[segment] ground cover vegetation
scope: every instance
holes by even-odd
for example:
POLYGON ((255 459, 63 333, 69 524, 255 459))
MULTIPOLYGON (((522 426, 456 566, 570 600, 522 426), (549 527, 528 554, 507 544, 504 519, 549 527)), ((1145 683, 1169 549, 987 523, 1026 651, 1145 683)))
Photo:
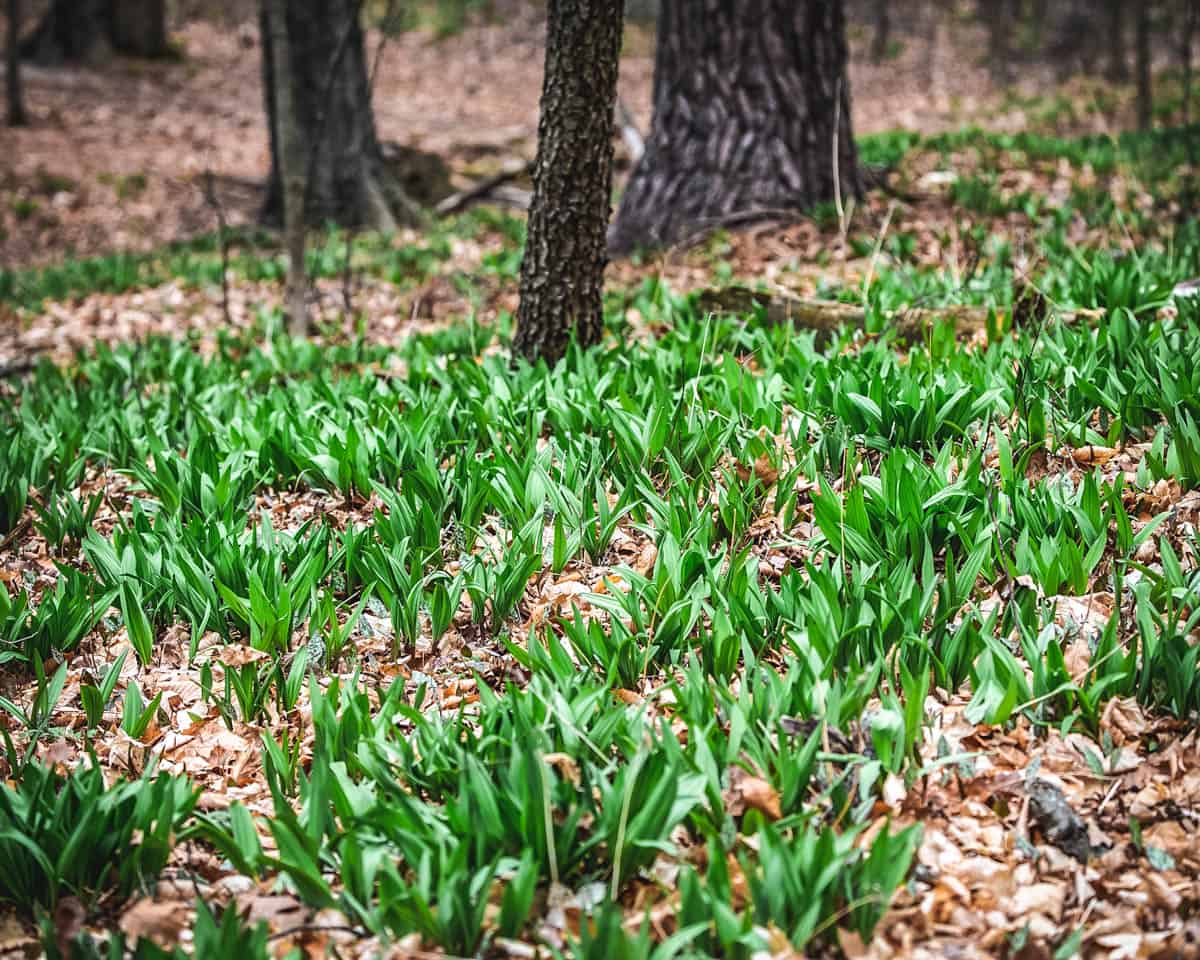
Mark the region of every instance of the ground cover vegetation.
MULTIPOLYGON (((528 219, 487 205, 384 233, 331 225, 304 233, 302 211, 284 212, 290 250, 308 248, 299 272, 272 232, 236 225, 160 248, 0 270, 0 526, 0 952, 68 958, 449 957, 1190 957, 1200 941, 1200 542, 1200 253, 1194 124, 1112 136, 1061 133, 1111 93, 1020 99, 1030 129, 850 134, 849 115, 824 116, 831 152, 746 111, 746 129, 795 153, 833 154, 863 185, 800 213, 781 210, 748 227, 669 200, 709 141, 678 146, 669 129, 695 105, 667 103, 634 211, 677 232, 707 222, 680 247, 648 252, 611 233, 635 251, 601 277, 618 33, 594 48, 566 5, 550 5, 547 116, 528 219), (587 211, 574 210, 563 165, 572 117, 586 119, 587 211), (580 215, 586 252, 531 300, 580 215), (571 63, 585 54, 604 67, 604 91, 575 89, 571 63)), ((831 24, 823 99, 848 107, 841 4, 808 3, 809 30, 831 24)), ((1190 75, 1156 78, 1159 120, 1189 119, 1190 75)), ((894 44, 883 5, 874 40, 882 60, 894 44)), ((729 29, 753 40, 762 26, 745 17, 729 29)), ((610 28, 617 4, 590 8, 610 28)))
MULTIPOLYGON (((394 942, 464 957, 536 940, 579 956, 748 956, 764 951, 849 952, 872 939, 895 896, 914 901, 938 886, 918 852, 942 796, 1039 782, 1039 755, 1056 744, 1122 801, 1105 817, 1087 789, 1071 795, 1094 821, 1082 857, 1195 883, 1194 851, 1167 829, 1169 805, 1129 813, 1158 751, 1177 747, 1200 707, 1195 526, 1200 465, 1200 301, 1172 291, 1200 264, 1200 232, 1074 185, 1062 207, 1003 185, 1011 155, 1116 173, 1142 153, 1169 166, 1173 139, 1078 142, 969 133, 922 140, 898 135, 865 140, 863 155, 916 171, 970 150, 977 166, 949 190, 983 224, 1016 210, 1036 225, 1039 260, 1025 275, 1003 233, 984 233, 969 277, 919 262, 911 233, 847 237, 889 258, 870 282, 822 291, 867 308, 865 329, 824 339, 757 315, 717 316, 659 279, 608 292, 605 341, 552 369, 509 361, 510 317, 491 328, 464 321, 384 348, 360 336, 293 342, 269 305, 249 329, 94 348, 64 367, 44 360, 6 393, 1 498, 7 590, 0 597, 0 656, 17 684, 5 699, 4 901, 39 914, 52 950, 64 900, 90 918, 118 914, 167 867, 212 889, 278 891, 298 917, 284 944, 394 942), (985 303, 990 322, 972 338, 956 337, 952 317, 909 347, 889 334, 887 315, 915 303, 985 303), (1117 216, 1142 243, 1130 253, 1074 246, 1070 230, 1117 216), (988 749, 991 736, 1023 744, 1021 763, 988 749), (63 769, 64 754, 91 754, 93 765, 63 769)), ((177 277, 196 288, 215 283, 213 253, 201 245, 171 254, 7 274, 4 294, 22 305, 177 277)), ((310 253, 313 273, 339 276, 348 249, 358 271, 417 282, 448 259, 448 238, 405 249, 334 236, 310 253)), ((268 951, 265 928, 201 900, 193 937, 212 956, 268 951)), ((1006 933, 1009 948, 1032 937, 1067 957, 1090 935, 1085 921, 1047 934, 1039 906, 1006 933)), ((160 955, 167 943, 83 934, 70 955, 160 955)), ((1055 876, 1054 846, 1071 847, 1038 818, 1014 854, 1055 876)), ((248 280, 279 278, 270 261, 247 254, 232 269, 248 280)), ((496 229, 495 215, 471 215, 445 228, 445 237, 496 229)), ((1147 942, 1172 951, 1179 917, 1146 925, 1147 942)), ((511 281, 518 261, 500 249, 486 261, 511 281)), ((1166 177, 1155 204, 1170 205, 1177 184, 1166 177)), ((697 256, 721 259, 720 239, 697 256)))

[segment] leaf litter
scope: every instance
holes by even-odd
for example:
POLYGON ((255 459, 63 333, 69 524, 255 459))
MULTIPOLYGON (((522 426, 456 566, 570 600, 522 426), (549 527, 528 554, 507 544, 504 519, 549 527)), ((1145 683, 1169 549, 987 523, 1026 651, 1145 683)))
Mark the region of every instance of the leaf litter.
MULTIPOLYGON (((1197 955, 1196 903, 1200 903, 1200 750, 1194 725, 1119 696, 1105 702, 1094 737, 1017 712, 1003 725, 970 722, 971 689, 932 690, 909 774, 888 774, 870 805, 861 847, 879 832, 911 823, 924 827, 913 870, 867 944, 849 925, 837 929, 846 956, 880 957, 1092 955, 1165 958, 1197 955)), ((186 774, 203 788, 199 810, 226 811, 236 802, 264 818, 255 827, 264 851, 278 852, 266 822, 275 812, 262 761, 262 735, 294 740, 301 769, 310 769, 315 740, 308 691, 287 711, 269 704, 258 723, 225 718, 202 698, 204 663, 219 687, 229 671, 266 664, 267 654, 205 632, 189 665, 187 630, 170 627, 156 638, 153 662, 138 666, 115 605, 71 657, 53 725, 64 734, 36 744, 41 762, 65 771, 85 760, 79 741, 86 724, 81 691, 124 653, 115 703, 136 683, 145 699, 162 696, 149 724, 135 736, 123 730, 113 706, 88 747, 109 776, 138 776, 148 769, 186 774)), ((295 944, 310 954, 376 955, 381 947, 341 912, 311 908, 267 878, 246 878, 196 843, 177 846, 155 894, 123 905, 119 929, 172 945, 189 936, 194 900, 233 905, 246 919, 266 921, 281 951, 295 944)), ((400 659, 392 655, 395 628, 385 608, 363 614, 353 633, 357 669, 339 673, 342 682, 357 676, 377 706, 381 688, 397 678, 412 695, 423 683, 432 691, 425 712, 478 710, 481 684, 492 692, 531 676, 496 637, 476 628, 464 598, 445 638, 426 637, 400 659)), ((3 342, 4 364, 43 352, 65 363, 80 348, 165 334, 202 333, 201 349, 216 349, 210 334, 225 318, 214 288, 173 282, 125 294, 95 294, 24 316, 3 342)), ((852 289, 903 259, 852 257, 844 245, 833 262, 820 262, 836 235, 828 226, 801 222, 726 236, 643 269, 619 263, 611 276, 626 291, 650 275, 681 291, 710 284, 714 263, 729 263, 736 276, 759 276, 813 295, 829 284, 852 289)), ((594 598, 629 589, 619 566, 650 577, 660 557, 654 530, 627 520, 619 523, 602 563, 576 558, 558 573, 544 563, 526 582, 508 633, 516 648, 573 610, 604 624, 614 615, 594 598)), ((1198 493, 1166 478, 1148 486, 1134 484, 1151 444, 1067 445, 1029 469, 1079 484, 1090 473, 1129 481, 1121 496, 1139 525, 1168 512, 1167 540, 1194 571, 1189 545, 1200 511, 1198 493)), ((476 273, 497 235, 480 244, 465 243, 437 270, 446 283, 430 302, 430 288, 407 289, 364 274, 356 294, 371 342, 391 344, 442 328, 469 303, 453 277, 476 273)), ((921 259, 968 271, 964 223, 934 193, 940 185, 917 168, 900 176, 932 192, 922 203, 905 207, 890 230, 913 237, 921 259)), ((746 543, 764 577, 777 579, 821 553, 799 545, 815 537, 814 484, 797 486, 798 509, 789 528, 765 510, 748 531, 746 543)), ((1063 652, 1066 676, 1081 686, 1093 665, 1092 653, 1118 603, 1096 576, 1082 594, 1045 596, 1070 639, 1063 652)), ((634 933, 648 909, 657 936, 670 936, 681 904, 675 883, 681 865, 702 864, 706 856, 680 838, 625 893, 626 927, 634 933)), ((294 530, 316 516, 340 529, 373 524, 379 503, 302 489, 271 490, 257 505, 280 530, 294 530)), ((62 557, 31 527, 0 550, 4 581, 45 594, 60 577, 55 560, 87 566, 81 555, 62 557)), ((765 772, 747 760, 733 767, 721 799, 731 814, 781 821, 783 797, 765 772)), ((561 943, 605 897, 604 885, 551 886, 539 921, 545 942, 561 943)), ((94 525, 106 538, 131 516, 128 478, 108 471, 83 482, 77 492, 106 491, 94 525)), ((794 454, 782 436, 779 462, 765 454, 729 461, 738 482, 771 487, 794 454)), ((233 283, 233 322, 254 330, 260 308, 278 302, 272 282, 233 283)), ((613 698, 657 716, 672 716, 674 691, 646 676, 638 689, 613 688, 613 698)), ((1003 186, 1063 195, 1090 172, 1054 166, 1003 186)), ((876 758, 875 735, 863 724, 850 733, 827 728, 821 752, 876 758)), ((511 276, 483 289, 483 321, 494 325, 512 298, 511 276)), ((54 924, 65 941, 85 924, 71 897, 63 899, 54 924)), ((444 956, 417 935, 393 943, 385 956, 444 956)), ((578 758, 562 751, 542 758, 562 780, 579 784, 578 758)), ((752 900, 741 860, 729 857, 732 902, 743 907, 752 900)), ((858 221, 876 236, 890 200, 872 193, 858 221)), ((29 929, 5 917, 2 946, 29 947, 29 929)), ((1163 570, 1157 538, 1146 538, 1136 559, 1152 572, 1163 570)), ((656 325, 644 303, 626 310, 635 338, 656 325)), ((1077 221, 1074 242, 1103 247, 1114 237, 1077 221)), ((530 943, 497 936, 494 946, 509 956, 537 956, 530 943)), ((771 956, 796 956, 779 929, 764 932, 771 956)), ((9 682, 5 695, 29 710, 36 692, 9 682)), ((1018 578, 992 588, 996 608, 1011 602, 1018 578)), ((318 281, 318 299, 336 300, 339 280, 318 281)), ((806 739, 818 727, 790 720, 784 732, 806 739)), ((969 174, 973 158, 954 156, 955 179, 969 174)), ((343 320, 331 342, 351 335, 354 325, 343 320)), ((841 495, 853 487, 841 476, 830 486, 841 495)), ((1013 236, 1025 227, 1019 216, 1003 228, 1013 236)), ((884 708, 877 697, 863 711, 868 717, 884 708)))

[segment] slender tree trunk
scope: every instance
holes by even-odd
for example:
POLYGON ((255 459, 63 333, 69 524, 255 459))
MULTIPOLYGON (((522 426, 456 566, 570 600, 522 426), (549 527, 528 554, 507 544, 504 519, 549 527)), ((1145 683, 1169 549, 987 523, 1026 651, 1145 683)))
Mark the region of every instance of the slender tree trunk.
POLYGON ((24 126, 27 121, 24 105, 20 71, 19 32, 22 20, 21 0, 8 0, 8 26, 6 56, 7 119, 10 126, 24 126))
POLYGON ((513 352, 532 360, 557 361, 566 351, 572 332, 584 346, 599 341, 603 325, 602 302, 603 271, 606 264, 606 233, 611 205, 614 112, 622 31, 622 0, 549 0, 545 65, 532 202, 529 215, 526 246, 520 274, 520 296, 513 352))
POLYGON ((1109 79, 1114 82, 1123 83, 1128 81, 1129 74, 1125 44, 1125 0, 1107 0, 1109 61, 1109 79))
MULTIPOLYGON (((1195 171, 1200 165, 1200 127, 1193 129, 1191 116, 1192 76, 1193 71, 1191 46, 1197 30, 1200 26, 1200 7, 1195 0, 1182 0, 1184 8, 1181 12, 1183 21, 1180 42, 1180 52, 1182 71, 1182 122, 1189 166, 1195 171)), ((1185 177, 1180 199, 1181 214, 1185 221, 1194 218, 1194 211, 1200 207, 1200 178, 1193 176, 1185 177)))
POLYGON ((292 60, 289 49, 288 21, 285 15, 287 0, 265 0, 264 7, 268 24, 276 107, 274 128, 283 185, 284 229, 288 266, 286 289, 286 308, 289 332, 294 336, 306 336, 309 332, 309 319, 306 300, 307 288, 305 253, 305 231, 304 208, 306 160, 293 97, 292 60))
MULTIPOLYGON (((386 165, 377 138, 371 102, 364 37, 359 20, 361 0, 287 0, 286 18, 290 52, 291 95, 300 139, 304 147, 307 183, 303 210, 310 226, 332 221, 347 226, 393 230, 399 222, 415 222, 421 214, 386 165)), ((271 136, 271 169, 263 212, 264 220, 278 224, 283 219, 283 182, 280 175, 280 146, 275 122, 277 79, 269 37, 271 17, 264 14, 262 27, 264 94, 271 136)))
POLYGON ((1184 0, 1183 7, 1179 52, 1180 56, 1182 77, 1182 123, 1186 128, 1191 122, 1191 104, 1193 67, 1192 46, 1198 25, 1200 25, 1200 4, 1195 0, 1184 0))
POLYGON ((1153 126, 1153 106, 1150 31, 1150 0, 1143 0, 1137 4, 1136 33, 1137 108, 1139 129, 1148 130, 1153 126))
POLYGON ((942 96, 945 87, 943 59, 946 45, 945 38, 945 22, 949 13, 945 6, 946 0, 929 0, 925 7, 927 39, 927 75, 929 87, 936 98, 942 96))
POLYGON ((680 242, 714 226, 748 222, 806 209, 835 198, 835 191, 858 195, 857 158, 851 125, 844 14, 841 0, 663 0, 658 33, 654 88, 654 115, 645 153, 628 182, 610 237, 610 250, 617 253, 680 242))
POLYGON ((875 29, 872 40, 871 57, 876 64, 881 63, 887 52, 891 26, 890 11, 891 0, 874 0, 874 11, 875 29))
POLYGON ((1009 35, 1012 25, 1003 6, 995 0, 979 0, 979 12, 987 26, 988 36, 988 65, 993 81, 1001 85, 1007 85, 1010 80, 1010 63, 1011 53, 1009 41, 1009 35))

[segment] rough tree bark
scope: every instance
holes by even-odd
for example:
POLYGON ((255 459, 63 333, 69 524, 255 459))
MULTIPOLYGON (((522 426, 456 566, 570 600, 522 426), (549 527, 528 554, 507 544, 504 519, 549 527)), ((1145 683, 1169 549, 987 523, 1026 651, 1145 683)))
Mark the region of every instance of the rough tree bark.
POLYGON ((1152 125, 1153 98, 1152 91, 1150 33, 1150 12, 1151 0, 1143 0, 1137 4, 1136 33, 1137 110, 1139 129, 1148 131, 1152 125))
MULTIPOLYGON (((364 38, 359 19, 361 0, 288 0, 286 17, 290 54, 291 92, 301 141, 306 145, 306 222, 315 225, 331 220, 345 226, 363 226, 390 231, 400 222, 414 222, 420 213, 385 164, 375 130, 368 77, 364 38)), ((270 223, 282 222, 283 204, 279 142, 275 118, 277 100, 269 18, 264 6, 262 18, 264 93, 270 132, 271 168, 262 218, 270 223)))
POLYGON ((842 0, 663 0, 658 30, 652 127, 645 153, 627 184, 608 242, 611 252, 621 253, 683 241, 713 226, 751 221, 807 209, 834 198, 836 187, 845 195, 860 192, 851 122, 844 15, 842 0))
POLYGON ((22 56, 43 64, 102 60, 114 51, 136 57, 159 58, 169 55, 166 29, 165 0, 54 0, 37 27, 22 45, 22 56))
POLYGON ((23 126, 27 121, 24 106, 20 72, 19 33, 22 20, 21 0, 8 0, 7 11, 8 19, 6 57, 7 118, 9 126, 23 126))
POLYGON ((289 332, 294 336, 306 336, 310 332, 306 298, 307 292, 304 212, 306 159, 293 94, 292 59, 290 52, 289 23, 284 11, 288 0, 264 0, 263 9, 270 29, 264 40, 271 52, 272 80, 275 88, 276 108, 272 126, 273 138, 279 145, 279 162, 283 193, 285 248, 288 255, 288 266, 285 298, 289 332))
POLYGON ((597 342, 602 332, 602 284, 606 261, 606 233, 611 206, 612 138, 622 26, 622 0, 549 0, 545 64, 533 196, 528 221, 526 246, 520 273, 520 296, 513 352, 529 359, 558 360, 566 350, 573 330, 582 345, 597 342))

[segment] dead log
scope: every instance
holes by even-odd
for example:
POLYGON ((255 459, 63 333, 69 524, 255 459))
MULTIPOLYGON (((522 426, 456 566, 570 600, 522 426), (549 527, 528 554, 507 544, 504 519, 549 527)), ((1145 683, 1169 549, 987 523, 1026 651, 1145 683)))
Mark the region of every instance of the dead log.
MULTIPOLYGON (((765 310, 767 322, 773 325, 789 323, 800 329, 816 331, 818 344, 826 342, 842 328, 864 328, 866 315, 862 306, 836 301, 802 297, 786 288, 756 289, 740 285, 702 290, 697 297, 696 306, 703 312, 721 315, 744 315, 759 310, 765 310)), ((992 308, 972 305, 953 305, 933 308, 915 307, 893 312, 888 318, 891 331, 904 343, 918 343, 924 340, 937 323, 951 321, 958 336, 965 337, 985 331, 992 308)), ((1058 322, 1072 322, 1076 313, 1057 312, 1058 322)))

